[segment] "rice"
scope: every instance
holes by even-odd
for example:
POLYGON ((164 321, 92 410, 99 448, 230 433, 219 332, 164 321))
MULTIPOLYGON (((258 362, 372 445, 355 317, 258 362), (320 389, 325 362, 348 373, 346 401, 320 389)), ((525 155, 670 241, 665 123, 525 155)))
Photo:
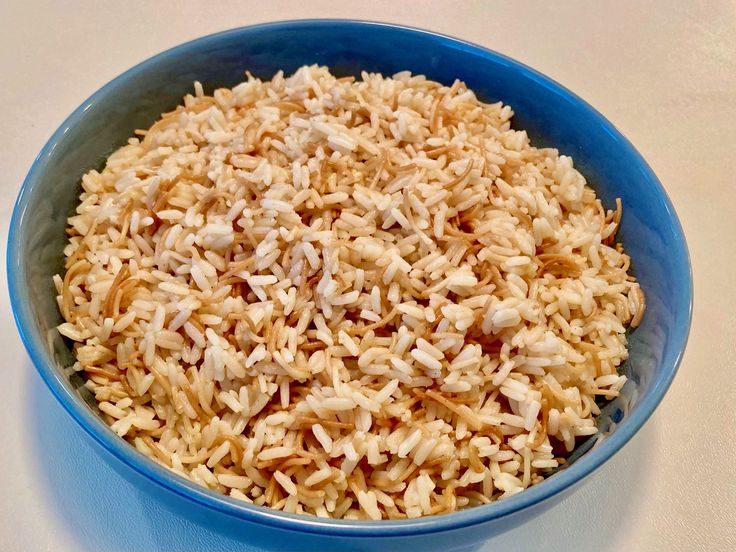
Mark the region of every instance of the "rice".
POLYGON ((206 95, 201 85, 176 108, 111 155, 104 169, 85 174, 78 208, 69 221, 65 274, 54 278, 63 319, 58 331, 74 343, 76 363, 108 424, 143 453, 189 480, 243 501, 291 512, 350 519, 397 519, 450 512, 517 494, 558 468, 579 438, 594 434, 601 401, 616 397, 627 378, 618 372, 627 355, 626 330, 642 321, 646 299, 629 270, 630 260, 614 238, 623 210, 606 210, 568 156, 532 146, 525 131, 512 129, 509 106, 481 103, 461 81, 448 87, 404 71, 390 78, 364 72, 360 80, 333 77, 326 67, 310 66, 265 82, 249 75, 244 83, 206 95))

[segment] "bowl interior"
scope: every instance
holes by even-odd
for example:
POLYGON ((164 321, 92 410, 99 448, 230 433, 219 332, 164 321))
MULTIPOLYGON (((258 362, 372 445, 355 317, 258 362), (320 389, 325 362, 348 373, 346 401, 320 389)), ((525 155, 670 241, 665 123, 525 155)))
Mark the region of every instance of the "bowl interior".
POLYGON ((358 75, 365 70, 390 74, 405 69, 447 84, 461 78, 485 101, 504 101, 515 110, 514 127, 528 130, 534 145, 554 147, 571 156, 608 208, 620 196, 625 210, 619 236, 633 260, 633 270, 645 290, 648 308, 641 326, 629 336, 631 356, 624 369, 631 380, 620 399, 607 409, 601 420, 603 430, 612 430, 604 443, 578 460, 579 471, 569 469, 521 495, 534 492, 543 498, 556 490, 538 491, 558 478, 557 491, 595 469, 623 444, 649 416, 671 382, 687 338, 690 317, 691 279, 686 245, 673 208, 652 171, 617 130, 587 104, 547 78, 498 54, 452 39, 404 28, 356 22, 313 21, 263 25, 221 33, 179 46, 133 68, 98 91, 65 121, 35 161, 18 199, 11 227, 8 261, 11 298, 21 333, 37 368, 57 396, 79 421, 83 405, 75 389, 81 381, 69 381, 62 371, 74 362, 68 345, 54 329, 61 322, 51 278, 62 270, 66 219, 76 206, 81 176, 90 169, 101 169, 108 154, 123 144, 136 128, 148 128, 161 113, 175 107, 197 79, 208 89, 242 82, 245 69, 266 79, 281 69, 288 74, 304 64, 327 64, 339 75, 358 75))

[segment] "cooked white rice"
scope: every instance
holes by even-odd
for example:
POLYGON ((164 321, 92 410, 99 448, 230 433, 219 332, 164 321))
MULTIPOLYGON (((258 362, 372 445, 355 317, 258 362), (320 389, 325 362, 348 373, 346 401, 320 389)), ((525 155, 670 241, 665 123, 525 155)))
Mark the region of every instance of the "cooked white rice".
POLYGON ((58 331, 75 342, 76 370, 84 373, 104 419, 137 449, 183 477, 247 502, 292 512, 351 519, 396 519, 448 512, 510 496, 542 480, 582 438, 596 433, 597 399, 615 398, 626 379, 616 371, 627 355, 625 331, 643 317, 644 296, 629 270, 629 259, 614 238, 622 210, 606 211, 568 157, 530 145, 526 132, 510 128, 511 107, 482 103, 458 80, 450 88, 404 71, 390 78, 364 73, 361 80, 334 77, 326 67, 310 66, 266 82, 253 78, 207 97, 198 82, 182 104, 110 156, 103 171, 86 173, 77 213, 69 219, 66 275, 55 279, 63 322, 58 331))

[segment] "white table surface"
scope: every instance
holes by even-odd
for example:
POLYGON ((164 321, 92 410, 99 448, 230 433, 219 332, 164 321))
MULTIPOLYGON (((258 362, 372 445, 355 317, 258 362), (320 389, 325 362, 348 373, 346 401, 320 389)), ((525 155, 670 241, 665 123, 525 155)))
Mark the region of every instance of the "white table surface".
MULTIPOLYGON (((676 380, 658 410, 637 436, 577 493, 532 522, 489 541, 484 550, 607 551, 736 551, 736 295, 732 278, 736 271, 736 146, 736 6, 725 2, 571 2, 516 6, 487 2, 298 1, 218 2, 206 9, 206 2, 31 2, 4 0, 0 4, 0 212, 2 265, 13 201, 32 160, 61 120, 98 87, 139 61, 186 40, 231 27, 272 20, 315 17, 340 17, 384 20, 431 29, 482 44, 528 64, 571 88, 595 106, 632 140, 662 180, 682 220, 693 260, 696 299, 690 343, 676 380)), ((247 546, 223 538, 163 511, 158 503, 143 496, 104 464, 82 439, 81 431, 56 403, 32 367, 12 322, 7 292, 0 293, 0 370, 0 433, 0 550, 90 551, 95 550, 248 550, 247 546)), ((1 284, 7 289, 3 265, 1 284)))

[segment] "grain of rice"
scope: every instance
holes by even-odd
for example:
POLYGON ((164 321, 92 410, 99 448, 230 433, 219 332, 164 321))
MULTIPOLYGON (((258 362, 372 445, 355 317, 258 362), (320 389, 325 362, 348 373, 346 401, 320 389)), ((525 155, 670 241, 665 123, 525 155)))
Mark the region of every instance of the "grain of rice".
POLYGON ((319 424, 314 424, 312 427, 312 432, 317 439, 320 443, 323 449, 329 454, 332 450, 333 442, 332 440, 323 427, 319 424))
POLYGON ((282 472, 277 470, 273 475, 278 483, 288 494, 293 495, 298 495, 298 490, 292 479, 282 472))

